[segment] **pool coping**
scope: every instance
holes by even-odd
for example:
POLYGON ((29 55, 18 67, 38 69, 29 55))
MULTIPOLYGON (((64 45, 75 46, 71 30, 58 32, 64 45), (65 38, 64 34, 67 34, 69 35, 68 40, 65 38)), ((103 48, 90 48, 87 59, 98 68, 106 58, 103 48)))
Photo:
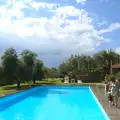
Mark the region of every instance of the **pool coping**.
POLYGON ((88 86, 89 89, 94 98, 94 99, 98 105, 104 115, 106 120, 110 120, 110 119, 108 115, 105 111, 101 104, 98 100, 96 96, 92 90, 91 87, 88 86))

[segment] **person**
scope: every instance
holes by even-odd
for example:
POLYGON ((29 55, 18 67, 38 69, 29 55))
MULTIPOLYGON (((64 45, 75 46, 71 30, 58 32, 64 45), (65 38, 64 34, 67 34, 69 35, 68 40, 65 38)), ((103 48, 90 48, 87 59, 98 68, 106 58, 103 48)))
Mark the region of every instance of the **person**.
POLYGON ((105 81, 105 94, 109 91, 110 83, 108 80, 106 83, 105 81))
POLYGON ((118 103, 118 99, 119 95, 120 85, 119 80, 112 80, 111 83, 111 93, 114 98, 114 104, 117 108, 118 103))
POLYGON ((114 106, 114 98, 112 94, 110 88, 108 91, 108 96, 109 106, 110 108, 113 104, 114 106))

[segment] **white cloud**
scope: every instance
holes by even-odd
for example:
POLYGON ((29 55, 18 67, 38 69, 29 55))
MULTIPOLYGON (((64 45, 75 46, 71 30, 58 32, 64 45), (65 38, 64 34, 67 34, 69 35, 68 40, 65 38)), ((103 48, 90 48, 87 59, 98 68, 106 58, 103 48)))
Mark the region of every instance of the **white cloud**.
POLYGON ((115 49, 116 52, 120 54, 120 47, 119 47, 115 49))
MULTIPOLYGON (((89 24, 93 21, 92 20, 88 15, 88 13, 84 10, 80 9, 82 10, 76 8, 73 6, 63 6, 65 7, 60 7, 55 10, 56 14, 57 14, 63 18, 70 17, 68 16, 73 16, 78 17, 79 22, 78 20, 77 22, 84 24, 89 24)), ((70 22, 72 21, 71 19, 70 22)))
POLYGON ((36 8, 34 9, 39 10, 39 8, 47 8, 51 10, 57 8, 58 4, 50 4, 42 2, 43 3, 37 2, 31 2, 30 4, 32 8, 36 8))
MULTIPOLYGON (((13 8, 8 8, 4 6, 0 7, 0 15, 1 13, 0 22, 1 24, 0 31, 2 31, 1 38, 0 40, 2 44, 2 50, 3 50, 10 46, 14 46, 15 48, 19 50, 24 49, 29 49, 33 50, 39 54, 47 57, 49 56, 53 56, 53 58, 61 60, 61 59, 65 58, 71 54, 78 54, 87 52, 92 51, 99 45, 105 41, 104 37, 99 36, 97 31, 94 27, 92 23, 92 18, 90 18, 88 14, 85 10, 81 10, 76 8, 73 6, 65 6, 61 7, 55 4, 41 3, 40 2, 36 4, 35 2, 31 1, 26 4, 24 2, 20 1, 21 2, 17 2, 11 7, 13 8), (39 17, 33 18, 29 16, 25 16, 25 12, 22 11, 23 8, 27 8, 31 9, 29 5, 31 5, 33 9, 34 7, 38 12, 39 8, 46 8, 51 11, 54 15, 50 17, 39 17), (76 19, 69 19, 69 17, 76 17, 76 19), (16 16, 16 19, 12 18, 16 16)), ((98 32, 102 34, 106 31, 105 30, 102 30, 98 32)), ((48 57, 47 59, 47 63, 48 62, 55 60, 53 59, 52 59, 48 61, 48 57)), ((108 28, 113 30, 113 28, 108 28)))
POLYGON ((109 28, 99 30, 98 33, 98 34, 102 34, 106 33, 111 32, 120 28, 120 23, 114 23, 112 24, 108 27, 109 28))
POLYGON ((87 1, 88 0, 76 0, 78 4, 79 3, 80 3, 84 5, 87 1))
POLYGON ((98 27, 105 26, 103 25, 107 24, 107 21, 102 21, 104 22, 100 22, 96 25, 98 25, 98 27))
POLYGON ((1 6, 0 9, 0 18, 4 19, 2 18, 8 19, 14 17, 19 18, 19 19, 24 17, 24 13, 21 11, 22 9, 27 7, 27 5, 26 5, 22 2, 18 1, 20 2, 16 2, 13 4, 5 6, 1 6))
POLYGON ((60 7, 55 10, 57 12, 55 13, 63 14, 67 16, 80 16, 81 15, 81 11, 73 6, 62 6, 64 7, 60 7))

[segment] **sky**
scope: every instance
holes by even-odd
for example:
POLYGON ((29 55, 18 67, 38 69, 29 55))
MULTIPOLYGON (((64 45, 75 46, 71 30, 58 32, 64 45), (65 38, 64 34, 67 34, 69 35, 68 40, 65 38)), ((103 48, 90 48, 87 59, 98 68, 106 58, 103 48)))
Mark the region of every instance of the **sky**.
POLYGON ((120 51, 120 39, 119 41, 120 35, 120 17, 119 13, 120 9, 120 0, 0 0, 0 54, 2 54, 7 48, 12 47, 16 49, 18 53, 24 49, 28 49, 33 51, 37 53, 39 58, 44 61, 45 65, 51 67, 57 67, 60 63, 68 58, 71 54, 75 55, 82 54, 92 54, 101 50, 106 49, 113 49, 119 53, 120 51))

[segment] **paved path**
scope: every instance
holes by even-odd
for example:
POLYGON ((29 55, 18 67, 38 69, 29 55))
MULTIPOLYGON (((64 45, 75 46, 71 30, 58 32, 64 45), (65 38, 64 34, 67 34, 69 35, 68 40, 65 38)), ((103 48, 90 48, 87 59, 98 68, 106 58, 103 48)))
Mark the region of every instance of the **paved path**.
POLYGON ((106 112, 110 118, 110 120, 120 120, 120 98, 119 101, 118 108, 112 107, 109 108, 108 101, 104 91, 104 89, 105 88, 101 87, 95 86, 97 87, 91 87, 94 93, 103 107, 106 112))

